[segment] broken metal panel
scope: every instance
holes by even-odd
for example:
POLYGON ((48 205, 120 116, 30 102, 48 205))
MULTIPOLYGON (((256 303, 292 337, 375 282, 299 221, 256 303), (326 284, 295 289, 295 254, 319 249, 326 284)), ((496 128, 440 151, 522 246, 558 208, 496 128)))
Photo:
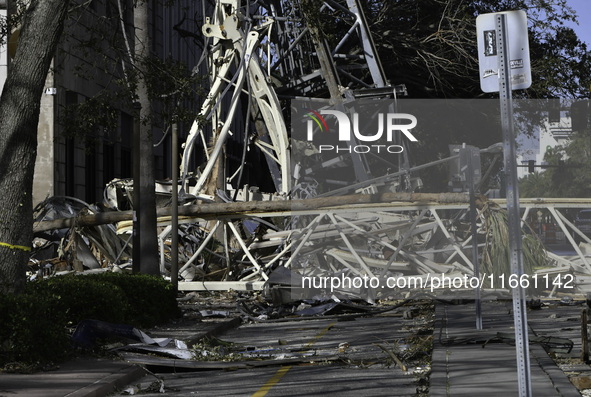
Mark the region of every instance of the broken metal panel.
MULTIPOLYGON (((42 232, 36 232, 36 243, 31 256, 30 265, 32 270, 39 269, 41 274, 50 275, 59 272, 73 270, 79 271, 108 268, 130 258, 131 254, 128 242, 124 241, 116 233, 113 225, 107 224, 81 227, 75 223, 78 217, 88 214, 101 214, 99 208, 72 197, 60 197, 56 196, 47 199, 35 208, 35 224, 68 218, 74 220, 72 227, 60 228, 42 232), (42 260, 38 253, 47 247, 51 247, 53 255, 42 260)), ((47 257, 48 253, 42 254, 47 257)))
POLYGON ((74 270, 79 271, 83 271, 83 267, 90 269, 96 269, 101 267, 96 258, 92 253, 90 249, 87 244, 79 233, 75 233, 73 241, 74 246, 73 250, 74 254, 73 263, 74 270))
POLYGON ((115 337, 141 342, 150 345, 166 346, 172 339, 166 338, 152 338, 142 331, 132 326, 123 324, 115 324, 97 320, 86 319, 78 323, 72 337, 75 344, 84 347, 92 347, 98 339, 105 339, 115 337))

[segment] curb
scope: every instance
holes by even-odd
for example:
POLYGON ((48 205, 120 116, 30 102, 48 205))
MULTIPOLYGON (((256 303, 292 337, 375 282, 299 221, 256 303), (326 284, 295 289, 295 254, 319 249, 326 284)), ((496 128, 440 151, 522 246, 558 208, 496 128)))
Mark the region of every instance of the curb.
POLYGON ((143 377, 147 372, 142 367, 134 365, 130 365, 130 366, 121 370, 116 373, 107 376, 91 384, 71 393, 68 394, 64 397, 102 397, 114 392, 130 383, 131 383, 143 377))

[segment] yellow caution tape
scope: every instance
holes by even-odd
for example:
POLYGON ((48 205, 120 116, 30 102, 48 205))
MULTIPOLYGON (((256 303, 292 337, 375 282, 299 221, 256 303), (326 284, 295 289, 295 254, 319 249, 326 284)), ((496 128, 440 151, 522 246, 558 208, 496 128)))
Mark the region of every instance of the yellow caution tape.
POLYGON ((27 252, 31 251, 31 247, 29 247, 18 245, 13 245, 6 243, 0 242, 0 246, 6 247, 10 249, 22 250, 23 251, 27 252))

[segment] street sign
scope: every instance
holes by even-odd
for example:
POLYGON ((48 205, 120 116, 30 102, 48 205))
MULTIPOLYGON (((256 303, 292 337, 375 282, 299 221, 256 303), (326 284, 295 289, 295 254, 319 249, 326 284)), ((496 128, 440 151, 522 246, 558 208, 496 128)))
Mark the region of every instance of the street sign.
POLYGON ((480 14, 476 20, 480 81, 482 91, 489 93, 499 91, 499 78, 497 41, 501 39, 498 35, 495 26, 496 16, 503 13, 507 22, 507 35, 510 65, 510 76, 512 89, 524 89, 531 86, 531 73, 527 26, 527 16, 523 10, 497 13, 480 14))

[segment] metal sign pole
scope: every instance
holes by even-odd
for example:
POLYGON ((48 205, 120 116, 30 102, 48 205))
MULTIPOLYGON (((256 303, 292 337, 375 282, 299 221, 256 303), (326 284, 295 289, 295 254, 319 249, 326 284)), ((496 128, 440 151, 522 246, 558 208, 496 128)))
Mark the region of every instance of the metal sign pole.
MULTIPOLYGON (((474 276, 480 280, 480 267, 478 255, 477 221, 477 213, 475 199, 474 169, 472 159, 472 149, 468 149, 464 148, 463 151, 467 153, 468 161, 468 171, 467 180, 469 188, 470 204, 470 214, 472 234, 472 253, 474 268, 474 276)), ((482 330, 481 288, 479 285, 475 289, 476 328, 478 330, 482 330)))
POLYGON ((172 173, 171 177, 172 181, 172 201, 171 234, 171 269, 170 271, 172 287, 178 292, 178 236, 178 184, 180 169, 179 171, 178 158, 178 126, 175 122, 172 127, 171 157, 172 157, 172 173))
MULTIPOLYGON (((499 91, 504 149, 504 167, 506 179, 506 188, 511 268, 512 274, 518 275, 519 281, 524 273, 521 232, 521 220, 520 215, 514 133, 509 51, 507 43, 507 29, 506 16, 499 13, 496 17, 496 24, 499 78, 499 91)), ((525 301, 525 292, 523 287, 520 283, 517 287, 512 289, 514 320, 516 354, 518 369, 519 397, 532 397, 529 346, 527 328, 527 317, 525 301)))

